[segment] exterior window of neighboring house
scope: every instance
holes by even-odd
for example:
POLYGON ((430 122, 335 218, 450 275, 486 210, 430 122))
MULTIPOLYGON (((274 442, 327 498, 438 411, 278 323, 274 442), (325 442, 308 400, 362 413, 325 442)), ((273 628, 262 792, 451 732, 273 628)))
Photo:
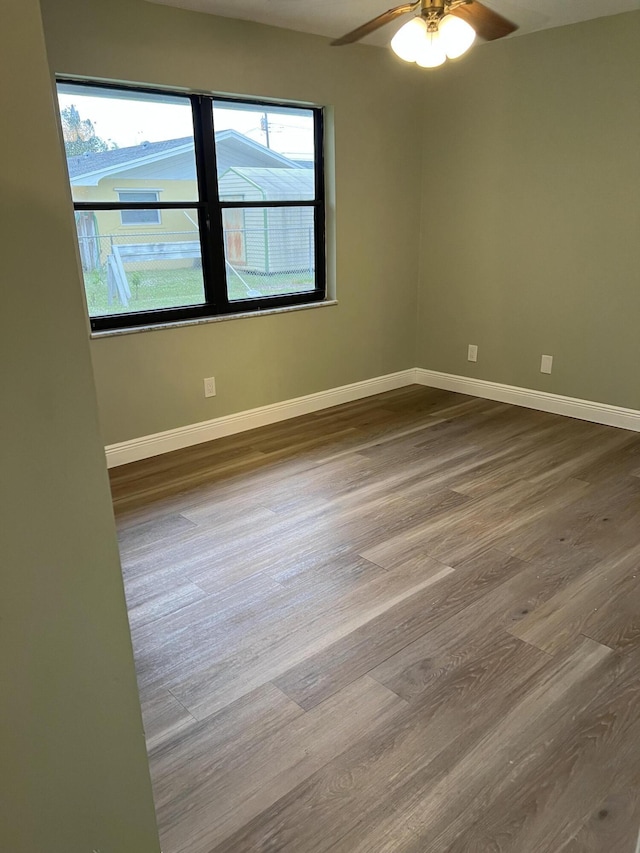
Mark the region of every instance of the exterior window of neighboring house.
POLYGON ((93 330, 117 329, 316 302, 325 298, 325 219, 323 157, 323 113, 321 108, 99 84, 59 80, 58 89, 61 122, 73 200, 88 309, 93 330))
MULTIPOLYGON (((161 217, 160 210, 151 208, 149 209, 120 209, 121 224, 126 226, 131 225, 156 225, 161 224, 161 217)), ((119 201, 126 203, 135 202, 151 204, 156 204, 159 200, 159 192, 155 191, 128 191, 118 191, 119 201)))

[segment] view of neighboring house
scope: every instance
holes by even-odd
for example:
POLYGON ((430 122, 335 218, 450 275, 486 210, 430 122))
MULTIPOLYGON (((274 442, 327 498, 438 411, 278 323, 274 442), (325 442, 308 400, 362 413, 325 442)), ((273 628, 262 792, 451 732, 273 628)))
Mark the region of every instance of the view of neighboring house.
MULTIPOLYGON (((286 208, 268 208, 230 209, 224 211, 225 247, 228 263, 248 271, 270 273, 312 269, 314 261, 313 207, 290 207, 286 208)), ((312 199, 314 195, 314 171, 293 166, 289 168, 231 167, 221 175, 219 184, 221 198, 228 201, 252 201, 312 199)))
MULTIPOLYGON (((149 202, 149 210, 84 210, 76 213, 82 264, 85 272, 105 270, 116 246, 122 248, 122 257, 130 271, 154 256, 167 267, 193 264, 199 257, 196 208, 188 205, 198 199, 193 138, 187 137, 157 142, 143 142, 139 145, 67 158, 74 201, 88 203, 149 202), (185 207, 167 210, 153 209, 158 202, 183 202, 185 207)), ((313 261, 313 208, 290 207, 271 209, 228 209, 223 212, 227 263, 245 272, 268 274, 312 269, 313 261)), ((217 164, 221 196, 225 201, 312 199, 314 194, 314 172, 306 163, 290 159, 233 130, 216 132, 217 164)))

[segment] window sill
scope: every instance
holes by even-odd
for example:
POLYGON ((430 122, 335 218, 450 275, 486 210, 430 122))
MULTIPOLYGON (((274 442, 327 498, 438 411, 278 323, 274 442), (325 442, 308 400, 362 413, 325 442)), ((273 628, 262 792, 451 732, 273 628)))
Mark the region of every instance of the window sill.
POLYGON ((301 305, 287 306, 252 312, 220 315, 142 326, 118 329, 94 331, 90 335, 91 339, 95 339, 177 328, 191 326, 195 326, 228 321, 301 311, 337 305, 337 300, 329 300, 301 305))

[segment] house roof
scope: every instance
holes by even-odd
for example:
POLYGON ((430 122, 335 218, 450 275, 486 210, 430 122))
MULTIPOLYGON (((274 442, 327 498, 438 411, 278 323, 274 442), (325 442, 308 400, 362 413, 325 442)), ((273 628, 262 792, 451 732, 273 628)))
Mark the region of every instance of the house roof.
POLYGON ((130 167, 133 163, 160 155, 166 156, 172 153, 177 149, 193 148, 193 140, 190 136, 178 139, 166 140, 158 142, 144 142, 135 146, 111 149, 106 151, 86 154, 67 158, 70 178, 75 178, 80 175, 84 175, 124 166, 130 167))
MULTIPOLYGON (((156 142, 144 142, 137 145, 67 158, 70 179, 73 185, 87 184, 96 185, 102 178, 113 176, 124 171, 181 155, 194 156, 194 144, 192 136, 156 142)), ((229 156, 225 149, 239 147, 266 162, 289 169, 303 169, 299 164, 234 130, 229 129, 215 133, 219 162, 218 166, 219 172, 226 171, 231 164, 230 159, 238 162, 237 156, 229 156)))
POLYGON ((224 198, 224 181, 232 175, 236 175, 250 182, 264 194, 264 198, 269 200, 304 199, 313 199, 315 191, 315 174, 313 170, 302 168, 266 168, 232 167, 221 178, 221 193, 224 198))

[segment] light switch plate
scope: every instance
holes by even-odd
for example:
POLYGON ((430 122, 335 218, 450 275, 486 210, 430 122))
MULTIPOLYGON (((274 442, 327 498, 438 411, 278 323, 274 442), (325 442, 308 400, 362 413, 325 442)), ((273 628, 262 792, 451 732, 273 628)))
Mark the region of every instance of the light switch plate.
POLYGON ((552 370, 553 356, 549 355, 542 355, 541 360, 541 365, 540 369, 541 373, 551 374, 552 370))

